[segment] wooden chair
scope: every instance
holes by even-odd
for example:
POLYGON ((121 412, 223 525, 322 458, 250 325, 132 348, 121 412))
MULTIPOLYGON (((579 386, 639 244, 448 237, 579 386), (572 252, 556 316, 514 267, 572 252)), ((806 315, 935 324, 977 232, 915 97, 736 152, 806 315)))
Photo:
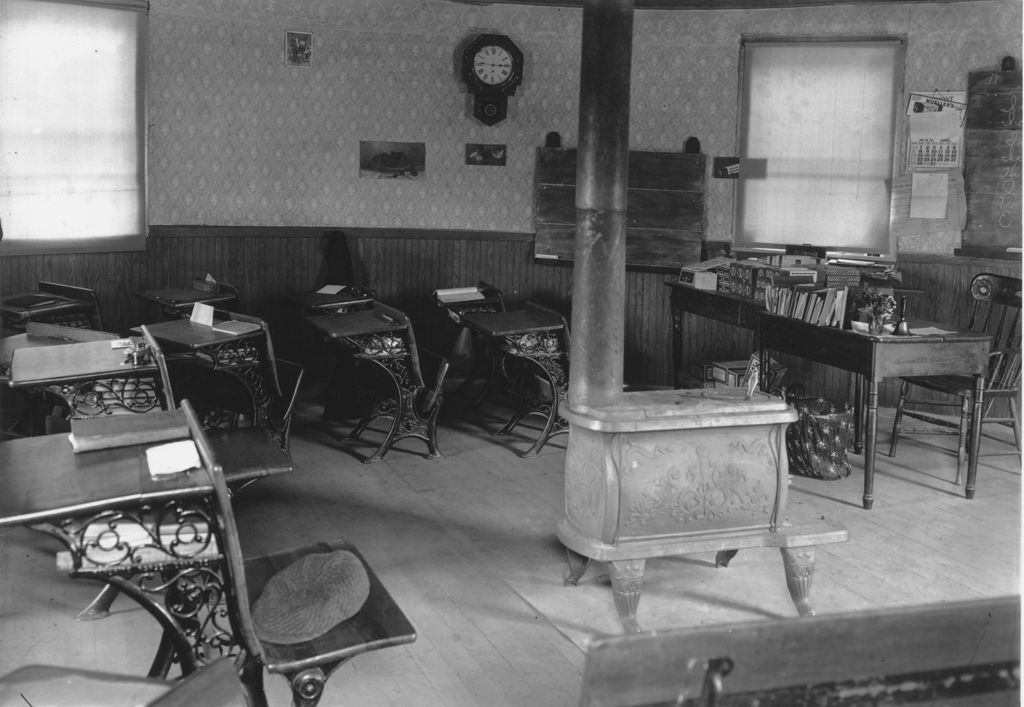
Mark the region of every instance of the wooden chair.
POLYGON ((0 677, 0 702, 1 706, 70 707, 136 707, 141 704, 150 707, 246 707, 245 693, 232 661, 224 657, 178 681, 169 681, 49 665, 31 665, 22 667, 0 677))
POLYGON ((413 330, 405 313, 379 302, 375 306, 389 317, 405 325, 391 347, 384 350, 356 350, 353 355, 359 363, 370 367, 376 376, 367 410, 347 438, 357 439, 374 420, 384 417, 392 419, 384 440, 373 453, 364 459, 364 463, 379 462, 394 444, 403 439, 416 438, 427 444, 429 457, 436 458, 441 456, 437 443, 437 421, 443 400, 442 389, 449 367, 447 359, 429 351, 417 347, 413 330))
MULTIPOLYGON (((182 408, 189 420, 203 463, 209 472, 215 488, 217 505, 218 542, 224 557, 226 607, 235 639, 241 648, 239 660, 241 678, 247 689, 252 707, 264 707, 267 703, 263 685, 263 670, 282 675, 289 681, 295 706, 313 707, 318 703, 327 680, 335 669, 356 655, 377 649, 410 643, 416 639, 415 629, 357 550, 343 541, 322 542, 265 555, 244 557, 223 470, 188 400, 182 402, 182 408), (365 571, 369 589, 367 597, 356 613, 332 626, 319 622, 316 628, 324 633, 290 643, 276 643, 260 638, 267 630, 256 623, 253 611, 268 585, 304 561, 313 562, 337 552, 352 554, 365 571)), ((338 584, 337 578, 304 573, 305 580, 299 588, 303 595, 290 602, 279 602, 280 606, 299 612, 311 610, 309 605, 321 591, 328 592, 338 584), (331 586, 316 587, 318 580, 331 586)))
POLYGON ((221 462, 226 480, 233 493, 237 493, 254 482, 266 477, 291 470, 290 451, 290 432, 303 375, 303 366, 279 358, 276 362, 283 393, 271 403, 271 413, 265 426, 242 427, 208 430, 208 438, 221 462), (277 445, 273 448, 268 448, 267 441, 268 436, 277 445))
POLYGON ((554 315, 562 320, 563 326, 558 330, 520 335, 513 342, 509 336, 499 347, 507 369, 516 369, 514 375, 518 382, 518 387, 516 407, 504 425, 494 435, 508 434, 528 416, 540 416, 543 420, 543 426, 535 441, 521 456, 528 458, 537 456, 545 444, 555 436, 568 433, 568 423, 559 415, 558 407, 565 404, 568 390, 570 332, 568 324, 563 316, 551 309, 532 302, 523 302, 523 308, 554 315))
MULTIPOLYGON (((1020 416, 1021 335, 1021 279, 982 272, 971 280, 970 290, 973 298, 968 326, 969 330, 991 334, 993 338, 983 399, 982 430, 986 423, 1010 424, 1016 448, 1014 454, 1021 455, 1020 416)), ((974 399, 974 378, 968 375, 904 377, 901 381, 893 425, 889 455, 894 457, 899 435, 911 432, 902 430, 903 417, 908 417, 953 430, 958 434, 956 483, 960 483, 967 454, 974 399), (959 407, 959 415, 954 421, 928 409, 936 407, 959 407), (938 393, 943 397, 923 397, 915 388, 938 393)), ((974 488, 967 488, 967 498, 973 498, 974 488)))

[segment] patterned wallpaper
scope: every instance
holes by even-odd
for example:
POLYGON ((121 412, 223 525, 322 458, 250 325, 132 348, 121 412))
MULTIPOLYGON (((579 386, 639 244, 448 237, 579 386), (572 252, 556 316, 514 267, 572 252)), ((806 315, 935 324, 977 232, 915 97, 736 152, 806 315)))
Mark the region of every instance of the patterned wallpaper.
MULTIPOLYGON (((151 0, 149 123, 150 224, 349 226, 532 232, 533 156, 549 131, 559 131, 565 147, 576 146, 581 10, 505 5, 474 6, 434 0, 151 0), (458 45, 481 32, 509 34, 525 54, 524 82, 509 102, 508 119, 491 128, 472 118, 470 100, 458 76, 458 45), (424 142, 427 169, 415 179, 370 179, 358 175, 359 141, 424 142), (312 67, 285 67, 284 34, 287 29, 313 33, 312 67), (507 144, 506 166, 466 166, 465 143, 507 144)), ((926 4, 877 4, 762 11, 635 11, 632 73, 631 148, 678 151, 690 135, 698 138, 706 155, 735 154, 739 42, 742 34, 782 36, 895 34, 908 36, 906 90, 965 90, 968 71, 997 67, 1003 55, 1021 56, 1021 0, 926 4)), ((708 179, 708 238, 729 240, 732 226, 732 181, 708 179)), ((901 249, 943 251, 958 245, 952 234, 901 243, 901 249)))

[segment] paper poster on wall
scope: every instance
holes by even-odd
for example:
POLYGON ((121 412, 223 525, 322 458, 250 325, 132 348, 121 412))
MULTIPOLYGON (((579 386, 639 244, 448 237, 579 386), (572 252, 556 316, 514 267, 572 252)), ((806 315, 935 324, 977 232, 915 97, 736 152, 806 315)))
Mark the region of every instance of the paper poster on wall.
POLYGON ((944 218, 922 218, 912 217, 911 212, 915 175, 909 174, 894 178, 891 183, 891 195, 890 230, 893 236, 900 238, 909 236, 945 234, 953 234, 958 243, 960 234, 966 223, 966 201, 963 176, 956 171, 939 173, 944 177, 946 190, 944 218))
POLYGON ((962 163, 964 118, 966 109, 966 92, 911 92, 907 110, 909 142, 907 170, 911 172, 958 168, 962 163))

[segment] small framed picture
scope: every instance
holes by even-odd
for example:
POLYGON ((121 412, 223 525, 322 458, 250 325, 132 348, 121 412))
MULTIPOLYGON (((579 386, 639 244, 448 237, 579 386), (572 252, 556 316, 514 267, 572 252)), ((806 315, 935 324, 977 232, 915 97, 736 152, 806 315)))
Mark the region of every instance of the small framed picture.
POLYGON ((312 67, 312 57, 313 41, 312 32, 286 31, 285 36, 285 65, 291 67, 312 67))
POLYGON ((465 145, 465 164, 470 165, 497 166, 504 166, 506 162, 507 149, 505 144, 479 144, 471 143, 465 145))

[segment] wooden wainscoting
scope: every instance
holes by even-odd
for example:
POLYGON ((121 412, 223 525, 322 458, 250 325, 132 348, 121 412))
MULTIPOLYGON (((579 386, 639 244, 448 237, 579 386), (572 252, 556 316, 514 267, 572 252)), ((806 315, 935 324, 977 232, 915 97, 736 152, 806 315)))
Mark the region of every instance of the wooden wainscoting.
MULTIPOLYGON (((455 332, 430 299, 433 289, 471 285, 482 279, 501 289, 510 307, 530 299, 571 315, 572 268, 568 264, 534 259, 533 235, 528 233, 485 233, 423 229, 373 229, 369 228, 152 226, 146 252, 42 256, 7 256, 0 259, 0 292, 32 289, 40 278, 96 288, 108 328, 122 332, 153 315, 133 293, 142 288, 185 286, 194 277, 208 273, 241 289, 241 310, 267 319, 283 353, 288 351, 298 318, 283 295, 290 290, 305 290, 323 283, 323 241, 326 233, 342 230, 348 235, 357 279, 376 290, 380 299, 406 311, 415 323, 417 339, 426 347, 444 351, 455 332)), ((626 280, 625 343, 625 381, 632 384, 669 385, 671 381, 671 320, 667 282, 675 273, 629 270, 626 280)), ((1019 261, 917 256, 900 261, 906 285, 924 290, 925 295, 910 297, 909 314, 963 325, 969 299, 966 287, 974 274, 985 271, 1020 276, 1019 261)), ((695 317, 684 318, 684 360, 696 362, 747 357, 754 341, 750 333, 695 317)), ((793 360, 790 379, 804 381, 815 393, 836 397, 849 396, 851 383, 846 372, 793 360)), ((883 404, 891 404, 892 384, 883 390, 883 404)))

